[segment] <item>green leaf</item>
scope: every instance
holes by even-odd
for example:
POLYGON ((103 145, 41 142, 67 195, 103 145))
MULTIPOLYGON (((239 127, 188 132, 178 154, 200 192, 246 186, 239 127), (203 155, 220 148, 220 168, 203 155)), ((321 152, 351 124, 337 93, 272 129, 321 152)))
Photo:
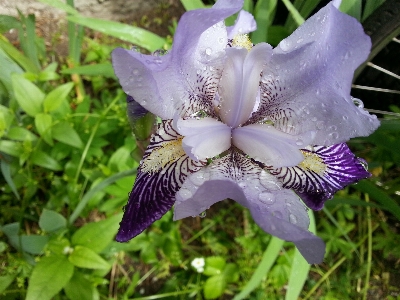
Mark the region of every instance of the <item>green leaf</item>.
POLYGON ((64 11, 70 14, 79 14, 79 12, 71 6, 58 0, 37 0, 40 2, 48 5, 59 9, 64 11))
POLYGON ((22 141, 35 141, 37 140, 37 136, 29 130, 22 127, 13 127, 11 128, 10 128, 6 136, 8 138, 13 140, 22 141))
POLYGON ((55 110, 61 105, 63 101, 65 101, 72 88, 74 87, 74 82, 70 82, 59 86, 46 95, 43 102, 44 110, 46 112, 50 112, 55 110))
POLYGON ((7 140, 0 140, 0 152, 3 152, 12 156, 19 157, 22 153, 22 147, 20 142, 9 141, 7 140))
POLYGON ((20 66, 9 57, 1 48, 1 38, 0 41, 0 64, 1 68, 0 77, 0 81, 4 86, 7 90, 10 95, 13 95, 13 90, 11 80, 11 74, 16 73, 16 74, 20 74, 24 73, 20 66))
POLYGON ((54 159, 46 153, 42 151, 38 150, 36 150, 36 151, 32 153, 30 159, 33 164, 52 170, 57 171, 63 170, 60 164, 54 159))
POLYGON ((360 21, 361 19, 362 1, 360 0, 348 0, 346 1, 342 1, 341 5, 340 6, 340 11, 341 11, 355 18, 360 21))
POLYGON ((209 276, 217 275, 222 273, 223 269, 224 269, 226 264, 226 260, 222 257, 218 256, 215 256, 211 257, 207 257, 205 260, 205 266, 203 274, 209 276))
POLYGON ((85 26, 97 31, 116 37, 120 39, 140 46, 152 52, 163 47, 165 43, 165 39, 151 32, 144 29, 120 23, 117 22, 79 16, 71 16, 67 17, 67 20, 85 26))
POLYGON ((273 236, 271 239, 267 248, 263 255, 262 259, 259 265, 253 274, 251 278, 240 293, 233 298, 233 300, 237 300, 244 299, 256 288, 257 288, 265 276, 270 270, 273 264, 277 258, 281 249, 283 245, 284 241, 278 238, 273 236))
POLYGON ((43 253, 44 248, 47 243, 49 238, 47 236, 35 235, 21 235, 20 237, 16 237, 14 241, 16 245, 19 242, 22 247, 22 251, 32 254, 38 255, 43 253))
MULTIPOLYGON (((2 137, 9 128, 14 118, 14 116, 12 112, 11 112, 9 108, 2 105, 0 105, 0 137, 2 137)), ((0 76, 0 82, 1 80, 1 74, 0 76)), ((1 62, 0 60, 0 64, 1 66, 1 62)))
POLYGON ((0 276, 0 293, 1 295, 14 280, 16 276, 16 274, 12 274, 14 275, 10 275, 0 276))
POLYGON ((45 300, 50 299, 54 296, 66 285, 73 275, 74 267, 65 256, 55 255, 50 255, 50 256, 42 258, 35 267, 30 277, 26 300, 45 300))
POLYGON ((94 287, 90 281, 86 279, 86 278, 82 273, 75 270, 75 271, 71 279, 64 288, 64 290, 68 298, 72 300, 77 300, 75 299, 84 300, 93 300, 94 298, 94 287))
POLYGON ((200 0, 181 0, 181 2, 186 11, 194 10, 197 9, 204 8, 206 7, 202 1, 200 0))
POLYGON ((390 212, 399 220, 400 220, 400 205, 393 199, 383 190, 378 187, 373 183, 370 181, 366 180, 362 180, 355 185, 353 185, 353 187, 365 193, 368 193, 370 197, 381 204, 384 209, 390 212))
POLYGON ((43 209, 43 211, 40 217, 39 221, 39 225, 41 229, 48 232, 52 232, 62 228, 66 227, 67 223, 66 219, 60 214, 54 211, 46 209, 43 209))
POLYGON ((298 26, 299 26, 304 23, 305 20, 304 19, 299 12, 293 5, 289 0, 282 0, 282 1, 288 10, 298 26))
POLYGON ((12 74, 12 84, 16 99, 21 108, 29 115, 34 116, 41 112, 42 112, 42 104, 45 97, 44 93, 34 84, 28 80, 17 74, 12 74))
POLYGON ((18 19, 12 16, 4 15, 0 15, 0 33, 3 33, 7 32, 12 29, 17 29, 21 28, 21 24, 18 19))
POLYGON ((233 263, 228 263, 225 267, 222 273, 225 278, 225 280, 229 283, 233 282, 237 282, 239 279, 239 271, 237 265, 233 263))
POLYGON ((63 143, 77 148, 80 149, 83 147, 83 143, 78 134, 72 126, 68 122, 64 121, 56 124, 52 127, 52 137, 57 140, 63 143))
POLYGON ((87 224, 82 227, 76 231, 72 237, 71 241, 73 245, 79 245, 84 246, 92 250, 97 253, 101 252, 113 239, 118 229, 122 214, 118 214, 104 220, 97 222, 87 224))
POLYGON ((8 185, 9 185, 14 194, 17 198, 19 201, 20 197, 11 175, 10 165, 4 160, 0 160, 0 164, 1 172, 8 185))
POLYGON ((81 66, 63 70, 60 72, 63 74, 76 74, 90 76, 104 76, 104 77, 116 79, 117 78, 114 73, 114 70, 111 64, 112 63, 107 63, 103 64, 96 64, 81 66))
POLYGON ((255 18, 257 25, 256 31, 252 32, 251 35, 252 42, 256 44, 262 42, 266 42, 270 25, 272 24, 273 19, 273 15, 276 9, 277 4, 277 0, 258 0, 255 9, 255 18))
POLYGON ((69 256, 69 261, 74 265, 78 267, 84 268, 95 269, 106 269, 110 267, 110 265, 101 257, 95 252, 87 247, 77 245, 74 249, 73 251, 69 256))
POLYGON ((37 130, 40 135, 49 145, 53 146, 52 133, 51 129, 52 125, 52 117, 50 114, 44 113, 38 113, 35 117, 35 126, 37 130))
POLYGON ((206 281, 203 288, 204 289, 204 293, 205 299, 215 299, 221 296, 223 293, 226 287, 227 283, 224 276, 222 275, 214 275, 216 276, 209 277, 206 281))
MULTIPOLYGON (((29 58, 24 55, 16 48, 11 44, 0 37, 0 48, 2 48, 7 55, 15 61, 18 65, 22 67, 25 71, 34 73, 35 74, 39 71, 37 67, 35 65, 29 58)), ((11 74, 10 71, 6 70, 5 73, 11 74)), ((1 74, 4 70, 2 64, 2 72, 0 72, 1 74)))

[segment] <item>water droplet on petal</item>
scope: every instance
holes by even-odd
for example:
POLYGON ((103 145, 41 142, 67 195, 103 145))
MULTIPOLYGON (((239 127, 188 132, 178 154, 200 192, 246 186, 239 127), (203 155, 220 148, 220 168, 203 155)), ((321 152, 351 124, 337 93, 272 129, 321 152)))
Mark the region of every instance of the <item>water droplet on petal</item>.
POLYGON ((200 216, 198 217, 202 218, 206 217, 206 211, 204 211, 198 215, 200 216))
POLYGON ((302 140, 300 139, 299 138, 296 142, 297 147, 298 146, 302 146, 304 144, 302 140))
POLYGON ((363 104, 362 100, 361 100, 357 98, 351 97, 351 99, 356 106, 360 108, 364 108, 364 104, 363 104))
POLYGON ((212 53, 212 49, 210 48, 206 48, 205 51, 206 55, 211 55, 212 53))
POLYGON ((301 38, 297 40, 297 42, 299 45, 302 41, 303 43, 303 39, 301 38))
POLYGON ((281 219, 282 217, 282 213, 280 211, 277 211, 273 212, 273 215, 276 217, 281 219))
POLYGON ((289 220, 292 224, 296 224, 297 222, 297 218, 294 214, 290 214, 289 216, 289 220))
POLYGON ((343 120, 348 120, 348 116, 345 115, 341 118, 343 118, 343 120))
POLYGON ((316 124, 317 129, 323 129, 324 127, 324 122, 322 121, 318 121, 316 124))
POLYGON ((191 197, 192 196, 192 192, 189 190, 185 188, 181 188, 178 192, 179 196, 180 196, 185 200, 191 197))
POLYGON ((275 203, 276 199, 275 200, 275 195, 269 192, 265 191, 264 191, 260 193, 258 197, 260 201, 268 205, 271 205, 275 203))
POLYGON ((333 139, 338 139, 339 135, 337 132, 334 132, 329 134, 333 139))
POLYGON ((209 173, 201 171, 195 173, 191 176, 190 177, 190 181, 194 184, 198 186, 202 185, 203 183, 209 179, 209 173))
POLYGON ((367 172, 368 168, 368 164, 366 160, 365 162, 365 160, 361 158, 357 158, 358 161, 367 172))
POLYGON ((291 46, 290 42, 286 39, 282 40, 279 44, 280 48, 284 51, 289 51, 291 47, 291 46))
POLYGON ((140 73, 138 69, 133 69, 132 71, 132 75, 138 75, 140 73))

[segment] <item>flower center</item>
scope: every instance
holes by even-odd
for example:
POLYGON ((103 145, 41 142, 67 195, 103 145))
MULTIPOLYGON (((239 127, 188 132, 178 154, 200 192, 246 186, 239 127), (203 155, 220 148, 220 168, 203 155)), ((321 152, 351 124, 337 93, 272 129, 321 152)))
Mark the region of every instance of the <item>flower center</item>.
POLYGON ((300 150, 304 156, 304 160, 300 163, 297 166, 305 170, 312 171, 319 175, 323 175, 323 174, 326 170, 326 165, 323 160, 319 156, 314 153, 302 150, 300 150))

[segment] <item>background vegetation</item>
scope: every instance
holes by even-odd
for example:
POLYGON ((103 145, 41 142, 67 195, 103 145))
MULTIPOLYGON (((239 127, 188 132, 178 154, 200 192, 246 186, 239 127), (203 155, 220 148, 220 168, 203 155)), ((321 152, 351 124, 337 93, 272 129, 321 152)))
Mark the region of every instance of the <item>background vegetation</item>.
MULTIPOLYGON (((327 243, 327 253, 323 264, 309 266, 291 244, 267 235, 255 225, 247 210, 228 200, 216 204, 203 216, 173 222, 171 211, 130 243, 121 244, 113 241, 126 200, 135 179, 135 173, 155 119, 149 115, 137 121, 133 135, 126 116, 126 99, 110 65, 110 53, 116 46, 135 47, 145 53, 170 48, 177 20, 169 23, 170 36, 162 37, 136 26, 84 17, 73 8, 73 1, 39 0, 68 12, 68 55, 60 58, 36 33, 34 16, 0 16, 0 190, 0 299, 13 299, 242 299, 400 299, 400 209, 399 200, 400 132, 399 109, 394 103, 389 107, 382 101, 382 110, 392 111, 382 116, 382 126, 371 137, 352 140, 350 145, 357 155, 366 159, 374 176, 339 192, 322 211, 310 216, 313 221, 311 228, 327 243), (12 43, 3 35, 11 29, 18 29, 19 39, 17 44, 12 43), (190 264, 196 258, 205 258, 205 267, 201 272, 190 264)), ((252 35, 253 43, 266 41, 275 46, 326 1, 310 0, 298 1, 258 0, 257 2, 245 1, 245 8, 254 14, 259 28, 252 35)), ((383 1, 344 0, 341 9, 363 22, 383 1)), ((187 11, 208 4, 198 0, 180 0, 187 11)))

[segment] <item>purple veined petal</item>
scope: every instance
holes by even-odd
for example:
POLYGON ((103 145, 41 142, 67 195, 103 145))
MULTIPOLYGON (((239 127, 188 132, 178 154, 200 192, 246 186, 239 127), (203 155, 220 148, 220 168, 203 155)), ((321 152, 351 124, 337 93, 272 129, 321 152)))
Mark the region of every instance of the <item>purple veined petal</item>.
POLYGON ((361 25, 357 20, 338 11, 334 4, 330 3, 309 19, 290 36, 281 42, 273 51, 273 56, 267 67, 263 71, 260 87, 261 102, 259 109, 252 117, 251 122, 258 122, 264 119, 274 120, 275 127, 283 131, 288 132, 294 128, 299 133, 309 131, 316 131, 315 144, 327 146, 344 142, 353 137, 368 135, 379 126, 379 122, 375 116, 370 114, 361 107, 354 105, 350 92, 354 70, 368 57, 371 45, 370 38, 365 34, 361 25), (290 122, 290 127, 285 126, 290 122))
POLYGON ((221 105, 220 112, 221 119, 229 126, 234 128, 246 122, 253 111, 256 101, 259 85, 261 71, 271 57, 272 50, 271 46, 265 43, 261 43, 253 47, 249 52, 243 48, 239 49, 235 48, 230 48, 226 49, 226 53, 227 57, 225 66, 219 86, 219 93, 221 105))
POLYGON ((268 166, 280 167, 287 166, 294 166, 300 163, 304 158, 300 150, 299 149, 309 144, 313 138, 313 133, 311 132, 305 133, 301 135, 293 135, 285 133, 274 128, 273 126, 264 124, 251 124, 246 126, 235 128, 232 132, 232 144, 254 159, 268 166))
POLYGON ((306 209, 297 196, 291 191, 282 189, 276 178, 260 168, 245 157, 237 153, 233 153, 215 161, 210 165, 190 175, 177 193, 174 214, 174 220, 199 214, 217 202, 229 198, 248 208, 257 224, 265 231, 280 238, 294 242, 309 263, 320 263, 324 257, 325 246, 322 240, 308 231, 309 221, 306 209))
POLYGON ((257 29, 257 25, 253 15, 247 11, 241 10, 236 20, 234 25, 232 26, 227 27, 228 40, 229 39, 233 39, 237 34, 246 34, 254 31, 257 29))
POLYGON ((139 234, 154 222, 159 219, 171 208, 175 201, 175 195, 185 180, 187 175, 198 170, 203 166, 204 162, 197 162, 190 159, 179 145, 182 138, 172 127, 172 120, 168 120, 159 125, 157 132, 152 137, 150 143, 140 164, 134 186, 128 200, 116 239, 118 242, 126 242, 139 234))
POLYGON ((303 150, 305 160, 299 165, 295 167, 286 167, 269 170, 274 175, 283 183, 283 188, 293 189, 302 199, 307 206, 314 210, 321 210, 326 200, 331 199, 336 192, 348 185, 372 176, 365 168, 366 163, 362 160, 355 157, 346 144, 342 143, 327 147, 321 146, 314 146, 312 151, 307 150, 303 150))
POLYGON ((149 111, 147 110, 137 102, 131 96, 127 95, 127 114, 129 118, 134 120, 142 117, 149 111))
POLYGON ((114 50, 112 54, 113 67, 123 89, 127 94, 131 96, 142 106, 154 114, 164 119, 172 119, 177 109, 183 106, 193 107, 193 103, 186 103, 198 101, 203 102, 201 107, 207 106, 211 112, 212 108, 211 102, 216 92, 217 84, 222 73, 222 68, 224 60, 224 50, 228 42, 226 30, 223 20, 241 9, 243 0, 219 0, 212 8, 195 10, 187 12, 181 17, 174 38, 174 43, 170 52, 162 56, 144 55, 138 52, 119 48, 114 50))
POLYGON ((216 156, 229 149, 231 145, 231 128, 225 124, 213 118, 206 117, 201 119, 187 119, 189 120, 178 119, 177 124, 178 132, 183 136, 182 145, 188 156, 195 160, 202 160, 216 156))

